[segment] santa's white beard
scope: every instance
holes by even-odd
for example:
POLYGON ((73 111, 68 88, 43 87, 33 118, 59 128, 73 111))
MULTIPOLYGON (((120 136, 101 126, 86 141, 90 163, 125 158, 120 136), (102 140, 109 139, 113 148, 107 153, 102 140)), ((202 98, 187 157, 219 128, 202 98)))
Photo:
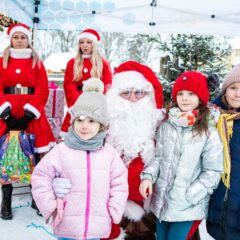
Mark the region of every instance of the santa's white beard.
POLYGON ((133 103, 127 100, 123 99, 117 94, 110 90, 107 94, 107 98, 109 110, 110 123, 108 140, 118 151, 122 155, 124 155, 124 161, 127 166, 131 160, 138 156, 139 153, 145 149, 143 148, 153 144, 153 140, 155 135, 156 128, 159 121, 159 111, 156 107, 153 101, 152 96, 148 95, 138 101, 133 103))

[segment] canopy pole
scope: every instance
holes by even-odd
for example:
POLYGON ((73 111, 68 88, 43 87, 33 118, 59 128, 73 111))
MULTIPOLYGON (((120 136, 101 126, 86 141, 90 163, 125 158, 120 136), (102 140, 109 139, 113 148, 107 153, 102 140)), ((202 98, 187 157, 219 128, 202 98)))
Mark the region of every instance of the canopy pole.
POLYGON ((33 25, 33 47, 36 48, 37 48, 37 33, 39 20, 38 13, 38 5, 40 4, 40 0, 35 0, 34 3, 34 10, 33 25))

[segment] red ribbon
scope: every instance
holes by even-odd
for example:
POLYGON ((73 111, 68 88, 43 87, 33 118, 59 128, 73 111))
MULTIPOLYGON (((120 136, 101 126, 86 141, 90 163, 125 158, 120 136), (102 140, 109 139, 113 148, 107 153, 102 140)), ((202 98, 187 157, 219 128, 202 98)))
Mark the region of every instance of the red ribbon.
POLYGON ((49 85, 49 88, 52 89, 53 89, 53 100, 52 115, 53 119, 55 116, 56 108, 55 104, 56 106, 56 91, 58 88, 58 87, 55 83, 54 81, 51 81, 49 85))

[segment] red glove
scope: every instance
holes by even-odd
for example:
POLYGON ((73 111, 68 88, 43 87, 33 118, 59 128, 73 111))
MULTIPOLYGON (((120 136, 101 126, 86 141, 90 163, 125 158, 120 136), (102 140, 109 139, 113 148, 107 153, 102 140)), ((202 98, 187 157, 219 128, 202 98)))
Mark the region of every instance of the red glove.
POLYGON ((118 237, 119 237, 120 233, 121 233, 120 226, 121 225, 117 224, 112 223, 111 233, 109 237, 107 238, 101 238, 101 240, 107 240, 114 239, 118 237))

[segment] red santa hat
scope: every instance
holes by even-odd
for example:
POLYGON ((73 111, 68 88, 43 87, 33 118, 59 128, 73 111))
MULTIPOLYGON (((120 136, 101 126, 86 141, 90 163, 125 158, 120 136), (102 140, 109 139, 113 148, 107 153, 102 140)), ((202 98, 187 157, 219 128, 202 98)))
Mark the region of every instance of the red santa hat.
POLYGON ((93 29, 86 29, 80 33, 78 37, 78 40, 85 38, 89 39, 96 43, 97 42, 101 41, 100 40, 100 36, 98 32, 93 29))
POLYGON ((163 90, 160 82, 152 70, 148 67, 147 66, 134 61, 128 61, 123 63, 118 67, 115 70, 113 78, 113 82, 112 84, 113 88, 118 88, 123 90, 127 88, 133 88, 147 90, 150 88, 150 83, 154 91, 155 101, 157 108, 162 108, 163 104, 163 90))
POLYGON ((19 23, 15 24, 14 24, 10 26, 9 27, 7 33, 9 35, 10 39, 11 39, 14 33, 19 32, 26 34, 28 38, 29 44, 31 41, 31 34, 30 29, 27 25, 19 23))
POLYGON ((200 72, 196 71, 187 71, 180 75, 176 80, 173 87, 172 94, 173 99, 176 103, 177 92, 185 90, 186 91, 190 91, 196 94, 199 98, 203 104, 207 104, 209 100, 209 93, 207 81, 207 77, 200 72))

